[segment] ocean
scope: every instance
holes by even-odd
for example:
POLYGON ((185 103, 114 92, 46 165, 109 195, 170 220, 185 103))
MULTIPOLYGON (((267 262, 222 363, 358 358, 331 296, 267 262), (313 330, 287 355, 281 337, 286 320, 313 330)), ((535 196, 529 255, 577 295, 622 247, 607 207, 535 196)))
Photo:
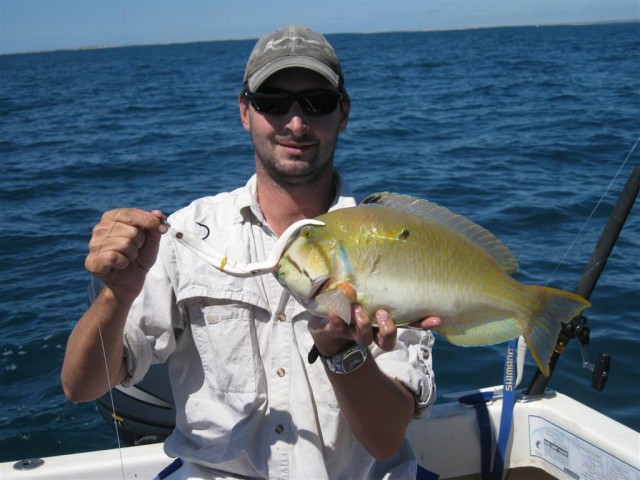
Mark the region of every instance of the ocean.
MULTIPOLYGON (((0 461, 117 447, 114 429, 102 419, 93 403, 74 405, 63 396, 59 377, 67 337, 86 306, 89 277, 83 265, 92 228, 105 210, 126 205, 171 213, 196 198, 240 187, 253 172, 252 143, 240 123, 236 98, 253 40, 245 40, 24 54, 0 56, 0 229, 0 425, 0 461)), ((502 28, 452 31, 328 35, 343 61, 347 87, 352 99, 351 118, 338 146, 337 167, 359 196, 383 190, 415 195, 439 203, 484 225, 510 247, 520 263, 517 280, 573 290, 629 174, 640 162, 640 148, 633 149, 640 135, 640 23, 602 25, 502 28)), ((590 361, 600 352, 612 354, 612 368, 604 392, 590 389, 591 372, 583 368, 578 344, 573 340, 562 356, 548 385, 639 431, 640 425, 640 216, 635 206, 591 298, 593 305, 586 313, 591 330, 590 361)), ((458 348, 439 338, 433 353, 440 401, 449 393, 501 383, 505 345, 458 348)), ((528 357, 522 389, 527 386, 536 367, 528 357)))

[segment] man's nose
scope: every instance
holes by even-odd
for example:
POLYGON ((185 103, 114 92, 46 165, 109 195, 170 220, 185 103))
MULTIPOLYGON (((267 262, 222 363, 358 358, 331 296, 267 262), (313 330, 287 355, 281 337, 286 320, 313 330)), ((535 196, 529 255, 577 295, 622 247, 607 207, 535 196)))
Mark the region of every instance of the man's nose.
POLYGON ((298 100, 294 100, 289 110, 286 114, 287 118, 286 127, 289 130, 294 134, 303 133, 307 131, 309 127, 306 116, 299 105, 298 100))

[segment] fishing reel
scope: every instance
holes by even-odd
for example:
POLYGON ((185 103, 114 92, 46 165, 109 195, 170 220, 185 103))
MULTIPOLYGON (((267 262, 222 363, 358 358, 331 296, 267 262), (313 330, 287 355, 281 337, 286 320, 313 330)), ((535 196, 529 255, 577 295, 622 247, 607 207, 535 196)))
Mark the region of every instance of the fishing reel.
POLYGON ((582 357, 582 367, 592 371, 591 387, 595 390, 600 391, 604 389, 608 377, 611 364, 611 355, 606 353, 600 353, 596 361, 595 365, 589 362, 589 349, 590 329, 587 323, 587 318, 583 315, 578 315, 571 323, 575 322, 574 335, 579 344, 582 357))
MULTIPOLYGON (((606 384, 609 374, 611 363, 611 355, 604 353, 599 354, 595 364, 590 363, 589 358, 589 348, 590 330, 585 316, 580 314, 567 323, 562 325, 555 348, 550 360, 549 366, 551 374, 553 374, 557 362, 570 340, 575 338, 578 341, 582 357, 582 367, 592 371, 591 387, 597 391, 602 391, 606 384)), ((532 396, 544 394, 551 376, 545 376, 538 369, 524 395, 532 396)))

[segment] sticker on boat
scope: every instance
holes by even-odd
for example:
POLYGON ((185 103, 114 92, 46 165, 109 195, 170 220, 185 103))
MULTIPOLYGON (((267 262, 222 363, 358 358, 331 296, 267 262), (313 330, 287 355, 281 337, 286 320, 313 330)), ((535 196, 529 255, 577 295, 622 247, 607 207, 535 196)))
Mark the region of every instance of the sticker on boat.
POLYGON ((545 460, 569 476, 578 479, 594 479, 598 478, 619 479, 640 479, 640 470, 628 464, 570 432, 539 416, 529 415, 529 433, 530 455, 545 460))

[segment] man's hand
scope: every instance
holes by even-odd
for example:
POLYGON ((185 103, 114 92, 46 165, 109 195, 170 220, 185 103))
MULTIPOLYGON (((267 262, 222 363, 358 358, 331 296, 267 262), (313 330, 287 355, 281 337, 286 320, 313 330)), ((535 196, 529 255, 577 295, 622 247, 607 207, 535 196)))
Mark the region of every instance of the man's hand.
POLYGON ((129 208, 110 210, 104 214, 100 222, 93 228, 92 237, 89 243, 89 253, 85 261, 85 267, 92 274, 99 278, 117 295, 122 295, 128 298, 135 298, 141 290, 146 274, 155 262, 157 256, 160 237, 167 229, 160 221, 164 216, 158 209, 151 212, 129 208))
MULTIPOLYGON (((356 437, 370 454, 379 459, 388 458, 398 450, 404 440, 407 426, 415 411, 415 394, 399 381, 385 375, 379 367, 373 356, 369 355, 364 363, 357 369, 347 375, 332 373, 325 367, 343 415, 356 437)), ((361 344, 368 345, 374 342, 384 350, 391 350, 396 346, 397 328, 387 310, 378 310, 375 314, 376 328, 362 306, 352 304, 351 325, 347 325, 343 319, 334 314, 326 318, 314 317, 308 324, 316 348, 321 355, 332 356, 343 350, 348 343, 355 341, 361 344)), ((440 323, 439 318, 429 317, 411 325, 418 328, 432 328, 440 323)))
MULTIPOLYGON (((331 356, 339 352, 349 343, 353 341, 363 345, 369 345, 374 341, 382 350, 389 351, 395 347, 397 336, 397 328, 388 311, 382 309, 377 311, 375 315, 377 327, 373 325, 371 320, 365 310, 359 304, 352 304, 351 325, 347 325, 343 319, 334 314, 330 314, 328 318, 318 318, 309 322, 309 328, 312 334, 317 349, 323 356, 331 356)), ((431 316, 410 324, 410 328, 418 328, 427 330, 436 327, 441 324, 440 318, 431 316)))

